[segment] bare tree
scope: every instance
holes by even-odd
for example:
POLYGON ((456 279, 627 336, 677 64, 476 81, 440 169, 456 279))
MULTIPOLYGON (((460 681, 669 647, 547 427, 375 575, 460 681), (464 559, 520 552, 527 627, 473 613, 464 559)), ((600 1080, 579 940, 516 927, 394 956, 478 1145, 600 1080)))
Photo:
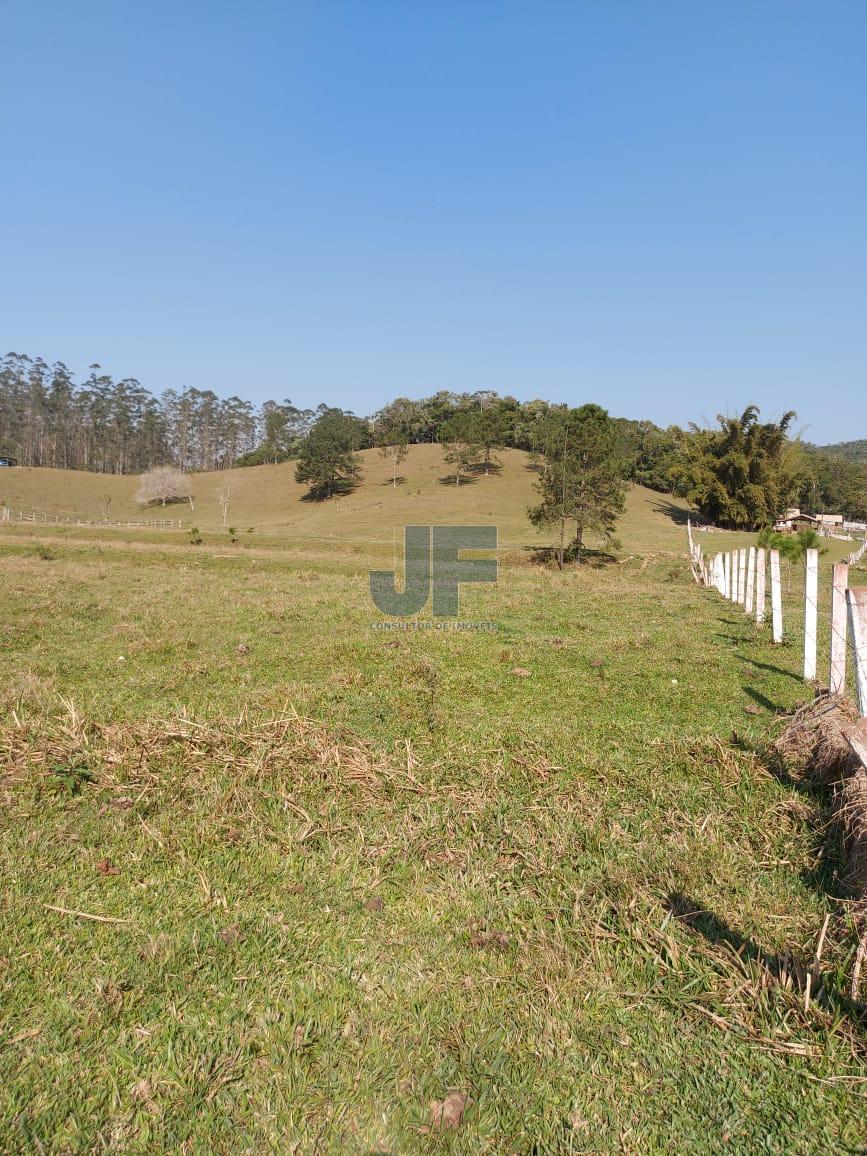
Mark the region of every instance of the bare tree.
POLYGON ((192 501, 190 477, 170 467, 160 466, 141 474, 139 488, 136 494, 136 501, 142 506, 159 503, 164 506, 168 503, 180 501, 189 501, 192 509, 192 501))
POLYGON ((218 497, 222 512, 222 522, 224 527, 226 527, 233 491, 233 481, 227 476, 218 491, 218 497))

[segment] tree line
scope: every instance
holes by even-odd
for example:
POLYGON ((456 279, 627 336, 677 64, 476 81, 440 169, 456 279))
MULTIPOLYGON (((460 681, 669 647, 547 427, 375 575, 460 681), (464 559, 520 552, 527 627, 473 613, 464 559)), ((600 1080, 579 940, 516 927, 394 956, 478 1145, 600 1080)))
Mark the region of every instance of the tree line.
POLYGON ((401 464, 412 444, 439 443, 456 486, 498 468, 497 451, 506 448, 525 450, 539 469, 540 504, 531 515, 541 523, 556 522, 564 554, 571 544, 580 551, 584 528, 608 534, 616 517, 621 489, 628 481, 687 498, 701 516, 722 527, 758 529, 773 523, 789 505, 843 513, 849 519, 867 520, 867 477, 864 465, 825 453, 792 435, 793 412, 776 422, 763 422, 755 405, 733 417, 720 415, 714 429, 660 427, 651 422, 612 417, 599 406, 568 407, 536 398, 526 402, 488 390, 460 393, 444 390, 422 399, 397 398, 367 418, 323 403, 311 409, 271 400, 257 407, 239 397, 219 398, 213 391, 190 388, 153 395, 134 377, 115 381, 95 364, 78 384, 64 364, 11 353, 0 361, 0 452, 28 466, 48 466, 111 473, 141 473, 166 465, 182 473, 295 460, 297 479, 309 487, 311 497, 327 499, 358 483, 359 450, 377 448, 389 462, 393 485, 399 485, 401 464))
POLYGON ((270 444, 279 461, 280 448, 304 436, 318 416, 316 412, 270 401, 258 408, 237 396, 222 399, 209 389, 166 390, 157 398, 135 378, 114 379, 94 363, 86 379, 78 383, 64 364, 12 352, 0 360, 0 453, 16 458, 23 466, 42 466, 118 474, 135 474, 163 464, 185 472, 214 470, 235 465, 270 444))

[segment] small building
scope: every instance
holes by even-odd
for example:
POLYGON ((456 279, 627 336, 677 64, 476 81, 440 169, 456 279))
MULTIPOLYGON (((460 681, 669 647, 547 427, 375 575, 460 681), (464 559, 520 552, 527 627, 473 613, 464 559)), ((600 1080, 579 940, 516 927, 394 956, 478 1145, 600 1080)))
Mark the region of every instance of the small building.
POLYGON ((816 531, 819 527, 818 517, 796 510, 787 510, 786 517, 775 523, 774 530, 779 532, 794 533, 807 529, 816 531))
POLYGON ((814 515, 804 512, 797 508, 791 508, 786 511, 785 517, 773 525, 776 531, 788 533, 797 533, 803 530, 812 530, 826 536, 842 531, 844 519, 842 514, 819 513, 814 515))

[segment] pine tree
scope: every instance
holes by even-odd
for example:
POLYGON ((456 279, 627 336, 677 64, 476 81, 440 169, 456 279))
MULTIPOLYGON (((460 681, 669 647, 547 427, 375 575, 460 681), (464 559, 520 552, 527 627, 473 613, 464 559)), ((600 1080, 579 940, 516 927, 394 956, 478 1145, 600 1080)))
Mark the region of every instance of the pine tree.
POLYGON ((614 424, 604 409, 595 405, 586 405, 577 409, 552 411, 545 433, 544 467, 536 485, 542 501, 528 511, 531 521, 538 526, 556 526, 559 532, 556 553, 558 566, 563 569, 567 551, 567 530, 574 522, 574 534, 569 545, 577 564, 581 563, 587 532, 596 532, 607 543, 613 543, 616 520, 624 508, 625 492, 614 424))
POLYGON ((309 485, 309 496, 316 499, 329 498, 340 492, 347 492, 353 488, 360 470, 360 460, 355 451, 363 447, 365 439, 364 423, 354 416, 339 409, 326 409, 313 426, 299 448, 296 481, 309 485))

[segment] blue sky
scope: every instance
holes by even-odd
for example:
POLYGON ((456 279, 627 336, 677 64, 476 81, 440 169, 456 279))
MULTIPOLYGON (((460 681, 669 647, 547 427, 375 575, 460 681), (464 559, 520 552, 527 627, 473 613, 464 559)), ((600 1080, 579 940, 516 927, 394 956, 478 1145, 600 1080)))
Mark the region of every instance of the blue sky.
POLYGON ((151 390, 190 385, 250 397, 339 404, 365 414, 395 395, 485 388, 578 403, 593 399, 620 415, 683 423, 758 403, 769 417, 795 407, 807 437, 820 442, 867 435, 867 3, 577 0, 573 2, 353 2, 0 0, 3 276, 0 280, 0 347, 66 361, 79 374, 95 359, 114 376, 136 375, 151 390))

